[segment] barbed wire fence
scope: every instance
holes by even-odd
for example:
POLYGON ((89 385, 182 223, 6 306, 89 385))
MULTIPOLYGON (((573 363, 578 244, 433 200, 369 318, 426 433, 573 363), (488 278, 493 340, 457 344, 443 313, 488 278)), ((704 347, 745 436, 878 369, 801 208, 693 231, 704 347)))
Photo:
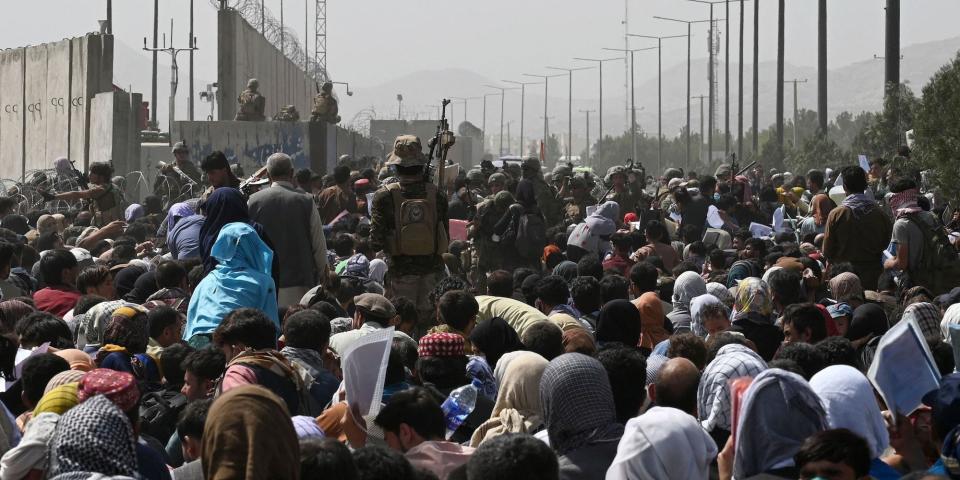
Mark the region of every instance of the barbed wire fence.
POLYGON ((306 50, 297 39, 297 32, 286 26, 282 26, 279 20, 275 18, 270 10, 262 7, 261 0, 208 0, 215 8, 220 9, 228 8, 236 11, 253 27, 260 30, 267 41, 280 51, 295 64, 301 65, 304 71, 316 81, 321 83, 329 78, 328 73, 321 68, 313 59, 308 57, 306 50))

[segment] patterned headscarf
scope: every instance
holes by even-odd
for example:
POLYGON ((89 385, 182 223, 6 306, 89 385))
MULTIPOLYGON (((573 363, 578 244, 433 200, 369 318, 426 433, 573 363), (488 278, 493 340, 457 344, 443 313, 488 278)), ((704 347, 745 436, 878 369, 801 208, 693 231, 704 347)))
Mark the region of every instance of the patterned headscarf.
POLYGON ((77 342, 77 348, 83 349, 88 346, 96 347, 100 346, 103 341, 104 332, 111 320, 113 314, 116 309, 122 306, 132 306, 133 304, 120 300, 102 302, 93 306, 85 315, 82 322, 78 323, 77 342))
POLYGON ((103 339, 103 344, 112 344, 126 348, 129 353, 145 353, 149 340, 149 323, 146 310, 142 306, 129 305, 121 306, 114 310, 104 332, 103 339))
POLYGON ((900 321, 907 321, 911 319, 915 319, 924 336, 939 336, 942 334, 940 328, 941 315, 939 309, 931 303, 925 302, 921 302, 912 304, 905 309, 900 321))
POLYGON ((746 318, 765 323, 772 323, 773 319, 771 317, 773 310, 769 289, 766 283, 760 279, 755 277, 749 277, 739 282, 737 293, 734 304, 734 320, 740 320, 746 318))
POLYGON ((733 309, 735 299, 728 288, 724 284, 716 282, 711 282, 706 284, 707 292, 718 299, 729 309, 733 309))
POLYGON ((731 431, 731 396, 729 385, 731 380, 744 377, 755 377, 768 367, 760 356, 745 346, 738 344, 730 344, 721 348, 714 359, 704 370, 699 383, 697 395, 699 416, 704 429, 709 432, 717 428, 731 431))
POLYGON ((103 396, 111 401, 125 412, 129 411, 137 405, 140 394, 135 377, 129 373, 100 368, 87 373, 79 382, 78 399, 82 403, 89 399, 98 396, 103 396))
POLYGON ((43 393, 46 394, 58 387, 72 383, 78 383, 87 372, 76 370, 67 370, 54 375, 48 382, 43 393))
POLYGON ((66 412, 59 420, 54 434, 50 457, 53 464, 50 477, 75 472, 87 472, 113 476, 122 475, 136 478, 138 470, 133 430, 125 413, 106 397, 98 395, 66 412))
POLYGON ((611 388, 605 369, 599 360, 577 353, 567 353, 553 359, 544 371, 539 389, 545 424, 548 431, 551 446, 558 455, 563 455, 583 447, 599 443, 618 442, 623 432, 623 425, 617 422, 616 411, 611 388))
POLYGON ((418 354, 420 358, 435 357, 443 357, 464 356, 464 339, 461 335, 453 333, 431 333, 421 338, 418 347, 418 354))
POLYGON ((34 417, 48 412, 62 415, 79 403, 78 396, 78 383, 69 383, 57 387, 45 393, 37 403, 33 413, 34 417))
POLYGON ((721 301, 711 294, 706 294, 694 298, 691 304, 691 329, 694 334, 701 338, 706 338, 708 334, 707 330, 704 324, 705 318, 703 314, 705 307, 712 305, 722 305, 721 301))
POLYGON ((851 272, 844 272, 832 278, 829 282, 830 291, 833 299, 839 302, 849 303, 850 300, 855 300, 861 302, 864 300, 864 291, 860 280, 858 276, 851 272))
POLYGON ((5 331, 12 331, 15 327, 16 323, 23 317, 36 310, 23 301, 13 299, 0 302, 0 324, 5 331))
POLYGON ((497 398, 498 385, 492 369, 484 358, 480 356, 470 356, 466 367, 466 371, 471 381, 476 380, 479 384, 479 393, 492 401, 497 398))

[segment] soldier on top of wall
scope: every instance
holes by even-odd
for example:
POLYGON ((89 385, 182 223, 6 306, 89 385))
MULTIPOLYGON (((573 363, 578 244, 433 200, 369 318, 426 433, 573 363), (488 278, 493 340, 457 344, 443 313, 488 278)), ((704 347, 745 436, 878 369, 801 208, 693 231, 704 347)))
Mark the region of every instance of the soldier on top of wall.
POLYGON ((247 88, 238 96, 239 107, 235 117, 235 121, 265 121, 265 97, 258 92, 259 83, 257 79, 250 79, 247 84, 247 88))
POLYGON ((331 82, 325 82, 313 100, 313 107, 311 113, 311 122, 325 122, 333 124, 339 123, 341 119, 338 113, 338 102, 332 93, 333 85, 331 82))

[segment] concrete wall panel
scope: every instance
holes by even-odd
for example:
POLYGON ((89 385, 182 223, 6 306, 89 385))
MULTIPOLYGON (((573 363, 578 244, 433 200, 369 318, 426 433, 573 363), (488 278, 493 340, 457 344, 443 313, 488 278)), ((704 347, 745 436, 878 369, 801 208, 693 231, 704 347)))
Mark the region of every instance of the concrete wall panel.
POLYGON ((22 175, 23 121, 23 86, 24 49, 18 48, 0 52, 0 178, 9 179, 20 179, 22 175))
POLYGON ((46 44, 27 48, 25 57, 26 67, 24 84, 25 112, 24 137, 25 141, 25 167, 27 172, 40 169, 49 168, 46 153, 46 143, 47 139, 46 126, 47 111, 44 107, 47 96, 47 51, 46 44))
POLYGON ((87 121, 86 108, 89 101, 86 97, 87 87, 87 72, 89 65, 89 54, 87 50, 89 36, 71 39, 72 48, 71 61, 70 90, 70 100, 69 104, 70 120, 69 158, 75 162, 78 168, 87 166, 86 159, 86 132, 87 121))
POLYGON ((247 174, 251 174, 257 169, 264 165, 270 155, 277 152, 282 152, 291 156, 296 168, 311 168, 318 171, 312 163, 310 135, 311 131, 309 122, 245 122, 219 121, 217 122, 176 122, 174 129, 177 138, 181 138, 191 149, 191 160, 198 164, 201 159, 216 150, 223 151, 231 163, 240 163, 247 174))
POLYGON ((47 77, 46 81, 47 93, 42 105, 43 110, 46 116, 46 156, 49 163, 58 157, 66 157, 69 153, 68 121, 69 115, 70 73, 70 40, 47 44, 47 77))

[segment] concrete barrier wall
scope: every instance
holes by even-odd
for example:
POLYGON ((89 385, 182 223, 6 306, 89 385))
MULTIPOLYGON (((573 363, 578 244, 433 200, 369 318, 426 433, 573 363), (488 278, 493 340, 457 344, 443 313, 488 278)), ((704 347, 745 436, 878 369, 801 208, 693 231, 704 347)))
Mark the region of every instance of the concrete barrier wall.
POLYGON ((21 48, 0 51, 0 178, 9 179, 21 179, 23 172, 23 116, 24 108, 23 104, 24 86, 24 58, 25 50, 21 48))
POLYGON ((191 151, 190 159, 198 164, 204 157, 217 150, 223 151, 231 163, 239 163, 248 175, 264 165, 270 155, 277 152, 282 152, 291 156, 296 168, 309 168, 319 172, 324 172, 326 168, 326 154, 324 148, 327 144, 326 137, 327 129, 324 124, 305 122, 237 122, 233 121, 195 122, 184 121, 175 123, 173 140, 186 142, 191 151))
MULTIPOLYGON (((65 156, 76 162, 77 168, 86 168, 88 164, 90 114, 88 107, 95 94, 112 91, 113 37, 91 34, 84 37, 0 52, 0 178, 21 179, 24 172, 53 168, 53 161, 58 157, 65 156)), ((126 146, 121 150, 125 156, 139 145, 139 138, 130 138, 125 129, 118 135, 134 146, 126 146)), ((102 125, 113 124, 115 114, 99 120, 102 125)), ((129 119, 130 114, 128 110, 124 117, 129 119)))
POLYGON ((256 78, 259 82, 259 92, 266 98, 265 115, 269 118, 276 114, 284 105, 295 105, 303 120, 308 120, 315 88, 307 77, 302 67, 285 56, 234 10, 218 10, 218 78, 220 97, 219 120, 234 120, 237 109, 237 97, 244 90, 249 79, 256 78))

